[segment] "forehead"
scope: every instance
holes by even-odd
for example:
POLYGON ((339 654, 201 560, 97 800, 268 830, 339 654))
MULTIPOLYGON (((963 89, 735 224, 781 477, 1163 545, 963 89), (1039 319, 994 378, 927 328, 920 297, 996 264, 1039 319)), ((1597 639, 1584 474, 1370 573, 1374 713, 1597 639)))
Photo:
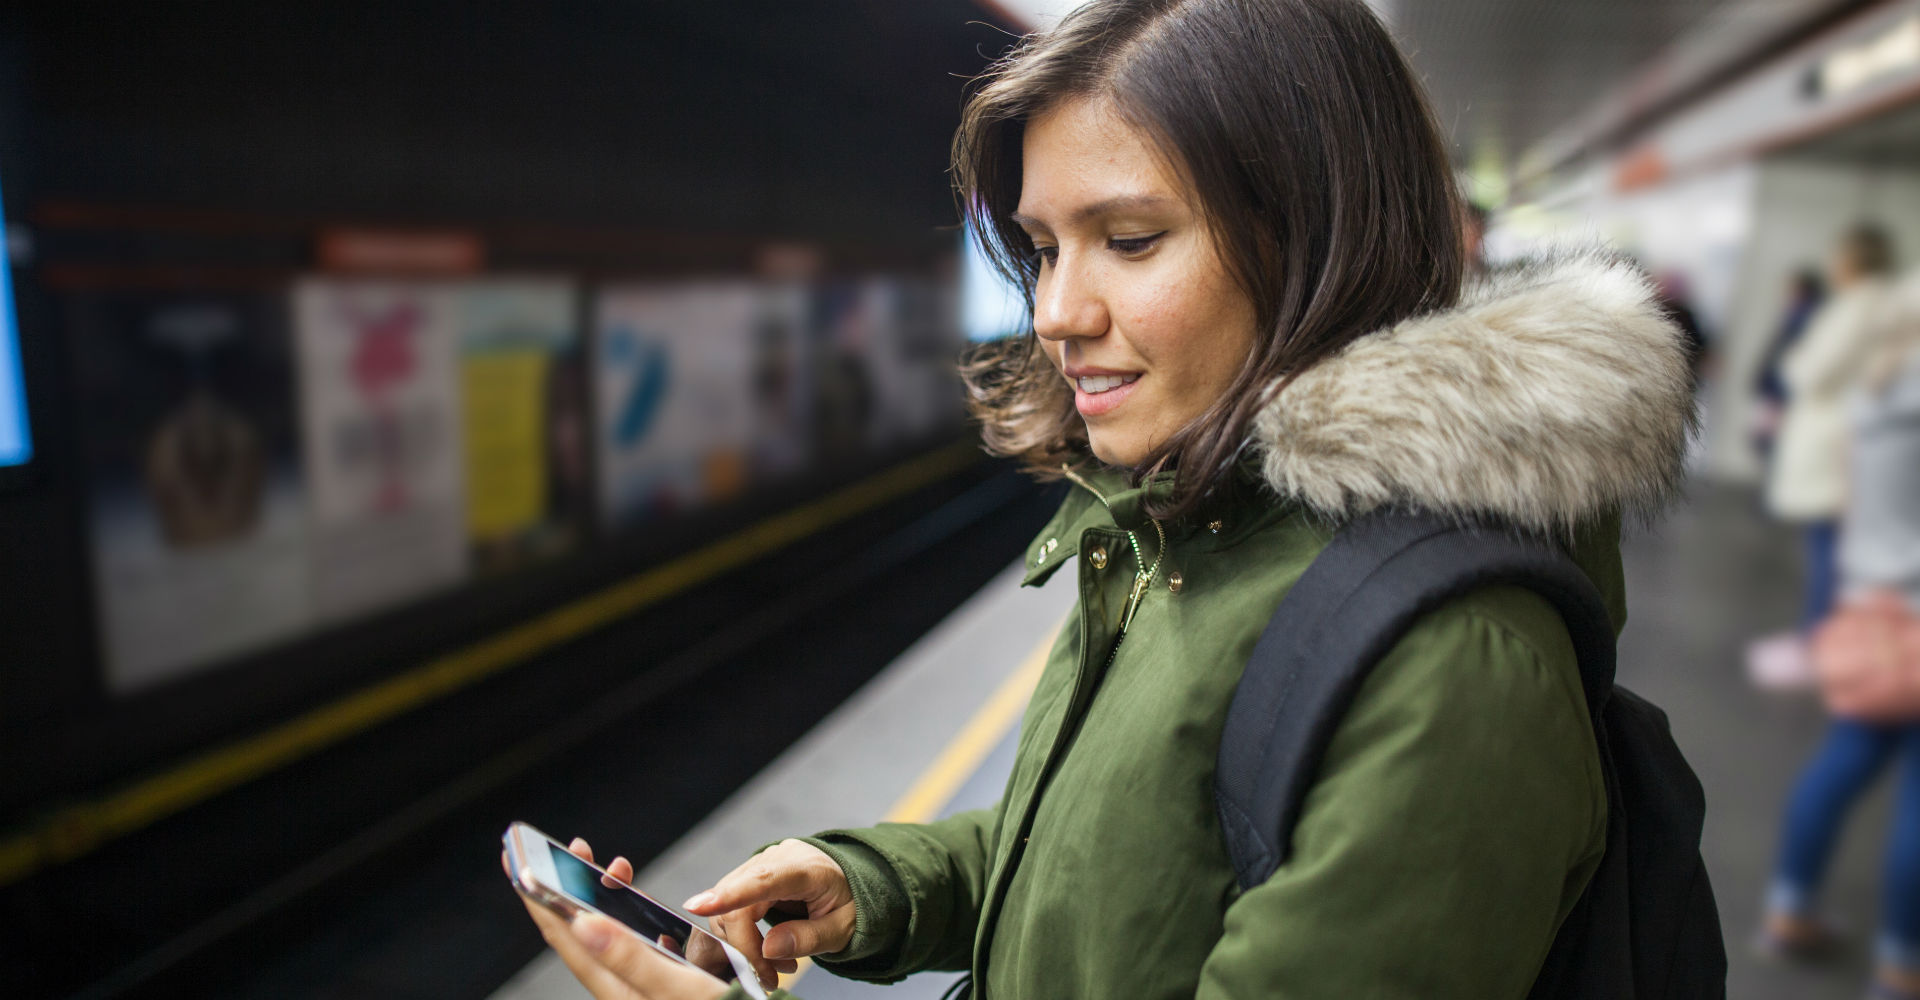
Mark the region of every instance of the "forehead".
POLYGON ((1025 130, 1022 151, 1022 180, 1018 214, 1045 221, 1064 217, 1091 204, 1122 199, 1136 202, 1158 197, 1185 204, 1190 201, 1185 184, 1165 162, 1149 138, 1125 120, 1105 100, 1079 99, 1053 107, 1031 119, 1025 130))

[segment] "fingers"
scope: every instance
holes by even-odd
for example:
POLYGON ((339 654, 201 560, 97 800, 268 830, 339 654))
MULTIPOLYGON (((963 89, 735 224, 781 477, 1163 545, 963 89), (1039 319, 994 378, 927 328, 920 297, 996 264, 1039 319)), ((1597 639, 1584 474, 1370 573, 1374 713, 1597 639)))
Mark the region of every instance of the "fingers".
POLYGON ((582 913, 569 922, 536 902, 523 900, 543 937, 576 977, 597 1000, 714 1000, 726 992, 726 986, 717 979, 664 957, 617 923, 596 914, 582 913))
MULTIPOLYGON (((624 856, 618 856, 605 867, 605 873, 600 879, 601 883, 611 888, 617 888, 630 885, 633 877, 633 866, 624 856)), ((582 838, 576 837, 569 843, 568 851, 585 862, 594 863, 594 855, 590 844, 582 838)))
POLYGON ((823 922, 814 920, 789 920, 776 925, 766 933, 762 946, 762 953, 771 959, 792 959, 840 949, 825 947, 826 939, 831 932, 822 926, 823 922))
POLYGON ((759 978, 770 985, 776 972, 796 970, 798 957, 840 951, 850 942, 854 924, 854 902, 844 874, 828 855, 806 842, 787 840, 768 849, 722 878, 714 888, 687 901, 686 909, 709 917, 713 931, 741 952, 750 962, 759 978), (805 910, 806 919, 785 921, 763 936, 757 922, 777 904, 794 904, 782 908, 805 910))
POLYGON ((575 918, 569 928, 570 936, 601 967, 617 980, 648 1000, 711 1000, 724 994, 728 989, 715 978, 670 960, 613 921, 595 914, 583 914, 575 918))
POLYGON ((614 973, 597 961, 593 953, 573 933, 568 921, 536 902, 523 897, 523 902, 545 941, 561 959, 578 981, 598 1000, 643 1000, 647 996, 621 981, 614 973))
POLYGON ((683 906, 697 915, 710 916, 758 904, 769 904, 785 900, 808 901, 828 887, 819 884, 817 868, 800 862, 788 851, 783 851, 789 842, 783 842, 736 868, 709 890, 692 897, 683 906))
POLYGON ((778 966, 763 954, 763 938, 757 922, 766 910, 761 905, 726 912, 709 920, 709 926, 713 933, 737 949, 749 961, 762 985, 771 988, 777 984, 778 966))

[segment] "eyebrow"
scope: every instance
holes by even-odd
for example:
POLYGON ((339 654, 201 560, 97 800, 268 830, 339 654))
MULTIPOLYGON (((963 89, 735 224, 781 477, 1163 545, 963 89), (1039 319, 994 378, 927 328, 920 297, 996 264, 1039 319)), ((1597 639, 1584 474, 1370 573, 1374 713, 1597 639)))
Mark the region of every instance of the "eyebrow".
MULTIPOLYGON (((1069 213, 1069 222, 1075 224, 1115 212, 1159 207, 1171 203, 1172 199, 1158 195, 1126 195, 1105 199, 1082 206, 1069 213)), ((1015 211, 1008 217, 1019 226, 1030 228, 1050 229, 1045 223, 1038 219, 1015 211)))

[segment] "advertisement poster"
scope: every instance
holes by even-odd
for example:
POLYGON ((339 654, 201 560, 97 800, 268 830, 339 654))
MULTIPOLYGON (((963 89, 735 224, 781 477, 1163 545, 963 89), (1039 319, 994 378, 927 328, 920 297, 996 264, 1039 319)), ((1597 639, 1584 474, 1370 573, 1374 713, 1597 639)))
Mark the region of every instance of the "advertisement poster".
POLYGON ((99 295, 74 296, 65 303, 90 497, 90 532, 101 643, 109 690, 119 694, 139 690, 301 632, 312 622, 305 498, 297 445, 292 367, 283 298, 266 295, 99 295))
POLYGON ((890 336, 890 305, 879 282, 836 281, 815 287, 809 329, 814 402, 813 425, 815 454, 827 463, 854 459, 867 452, 882 423, 873 362, 876 345, 890 336))
POLYGON ((311 505, 313 594, 318 615, 328 622, 388 607, 462 579, 468 570, 468 545, 461 444, 459 292, 447 283, 304 279, 294 289, 294 324, 298 349, 305 463, 311 505))
POLYGON ((956 427, 965 420, 965 393, 956 369, 965 341, 960 325, 957 290, 952 283, 922 278, 905 278, 885 283, 885 294, 892 300, 892 337, 872 353, 881 393, 884 422, 876 431, 881 442, 922 439, 945 428, 956 427))
POLYGON ((761 290, 752 343, 752 416, 751 477, 757 481, 776 480, 800 472, 811 460, 814 390, 807 332, 809 299, 807 287, 796 282, 768 285, 761 290))
POLYGON ((682 510, 728 497, 745 489, 754 439, 754 338, 762 295, 755 285, 731 282, 609 289, 600 296, 596 309, 595 393, 602 517, 611 525, 682 510))
POLYGON ((461 386, 467 528, 476 569, 485 572, 505 570, 568 549, 585 521, 588 500, 588 415, 574 291, 565 281, 520 280, 484 282, 463 287, 460 292, 461 386))
POLYGON ((964 395, 956 371, 961 344, 955 295, 950 285, 926 279, 879 277, 824 285, 816 293, 814 316, 817 445, 824 456, 844 458, 915 440, 964 418, 964 395))

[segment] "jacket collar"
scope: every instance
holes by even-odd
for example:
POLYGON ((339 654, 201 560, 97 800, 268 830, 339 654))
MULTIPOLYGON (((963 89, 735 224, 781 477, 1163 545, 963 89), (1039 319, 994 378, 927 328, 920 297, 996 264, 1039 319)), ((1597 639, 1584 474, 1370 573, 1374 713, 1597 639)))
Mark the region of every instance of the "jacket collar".
POLYGON ((1690 347, 1660 307, 1647 279, 1629 262, 1599 252, 1568 253, 1495 274, 1469 288, 1456 308, 1415 317, 1363 337, 1293 380, 1255 419, 1251 436, 1265 483, 1278 494, 1338 520, 1384 505, 1401 505, 1465 517, 1492 515, 1522 527, 1565 532, 1614 512, 1651 515, 1677 491, 1686 445, 1696 425, 1690 347))
MULTIPOLYGON (((1149 498, 1169 494, 1174 480, 1170 473, 1133 486, 1126 471, 1087 461, 1073 470, 1092 490, 1071 481, 1066 482, 1067 495, 1053 517, 1034 540, 1025 555, 1023 585, 1042 585, 1060 566, 1077 553, 1084 532, 1092 528, 1115 529, 1137 533, 1140 543, 1151 548, 1158 540, 1145 507, 1149 498)), ((1298 504, 1278 502, 1259 485, 1257 460, 1244 460, 1236 473, 1240 488, 1201 506, 1198 516, 1162 524, 1171 545, 1198 538, 1199 551, 1218 551, 1234 547, 1248 535, 1281 518, 1299 513, 1298 504)))
MULTIPOLYGON (((1400 505, 1470 518, 1490 515, 1519 526, 1562 534, 1578 548, 1587 534, 1608 535, 1622 514, 1652 515, 1678 490, 1687 441, 1696 425, 1689 346, 1659 305, 1643 274, 1625 260, 1596 252, 1565 254, 1494 274, 1468 289, 1457 307, 1413 318, 1363 337, 1301 375, 1255 418, 1243 474, 1276 493, 1281 507, 1336 523, 1384 505, 1400 505)), ((1130 487, 1123 471, 1086 465, 1076 469, 1106 496, 1112 512, 1087 490, 1070 485, 1066 502, 1026 553, 1024 583, 1038 584, 1075 553, 1082 531, 1094 527, 1140 528, 1146 522, 1141 502, 1164 482, 1130 487)), ((1215 544, 1223 547, 1262 520, 1242 511, 1215 544)), ((1169 526, 1178 537, 1198 528, 1169 526)))

